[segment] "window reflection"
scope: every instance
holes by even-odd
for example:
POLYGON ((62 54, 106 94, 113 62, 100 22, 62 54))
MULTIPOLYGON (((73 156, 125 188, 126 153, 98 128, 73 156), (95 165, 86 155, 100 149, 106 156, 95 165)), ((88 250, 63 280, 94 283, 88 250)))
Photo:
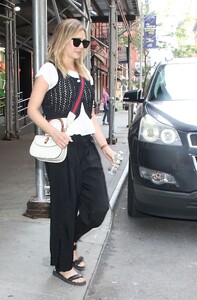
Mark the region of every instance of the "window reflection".
POLYGON ((153 92, 153 99, 158 100, 176 100, 193 99, 197 99, 195 90, 196 82, 195 76, 196 74, 197 68, 195 64, 173 64, 169 65, 162 65, 159 72, 154 85, 153 92))

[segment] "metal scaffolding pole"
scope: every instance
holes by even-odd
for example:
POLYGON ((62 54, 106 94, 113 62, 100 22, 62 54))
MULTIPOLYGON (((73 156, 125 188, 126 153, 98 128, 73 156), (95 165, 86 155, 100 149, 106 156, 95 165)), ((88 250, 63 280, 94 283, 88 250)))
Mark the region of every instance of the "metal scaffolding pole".
POLYGON ((85 19, 88 19, 88 16, 81 11, 77 6, 77 5, 74 4, 72 0, 66 0, 66 2, 70 4, 76 11, 77 12, 81 14, 85 19))
MULTIPOLYGON (((34 66, 34 75, 37 73, 40 68, 44 63, 46 58, 47 38, 47 0, 43 0, 41 1, 37 0, 33 0, 32 4, 33 12, 33 50, 34 58, 33 56, 34 66)), ((36 169, 36 195, 37 201, 41 202, 46 199, 45 198, 45 170, 44 163, 37 160, 35 161, 36 169)), ((35 133, 37 134, 41 134, 41 130, 40 129, 36 127, 35 129, 35 133)))
POLYGON ((140 32, 140 81, 139 88, 142 89, 142 87, 143 73, 142 75, 143 70, 142 66, 143 62, 143 29, 144 31, 143 25, 144 19, 143 10, 143 6, 141 3, 141 20, 140 24, 141 22, 140 27, 141 25, 140 29, 141 27, 140 32))
MULTIPOLYGON (((47 38, 47 0, 43 0, 41 1, 37 0, 33 0, 32 2, 33 14, 33 51, 34 57, 33 55, 34 69, 34 75, 35 75, 43 64, 44 64, 46 56, 47 38)), ((46 199, 45 198, 45 172, 44 163, 37 160, 35 161, 36 169, 36 195, 37 201, 41 202, 46 199)), ((41 130, 37 127, 35 129, 35 133, 37 134, 41 134, 41 130)))
POLYGON ((5 122, 6 126, 5 131, 5 135, 4 139, 9 140, 13 138, 19 138, 19 132, 18 109, 18 74, 17 57, 16 34, 16 20, 15 5, 13 0, 11 1, 6 0, 5 8, 6 12, 5 20, 6 19, 5 25, 6 33, 6 45, 5 49, 6 63, 6 87, 5 100, 6 98, 5 107, 6 114, 5 116, 6 120, 5 122))
POLYGON ((12 71, 11 73, 12 67, 12 23, 11 25, 12 21, 11 11, 9 6, 6 6, 6 25, 5 23, 6 31, 6 45, 5 49, 6 65, 6 81, 5 100, 6 98, 5 107, 5 122, 6 126, 5 131, 5 135, 4 139, 6 140, 10 140, 11 139, 13 135, 12 126, 13 122, 12 105, 12 71))
POLYGON ((14 117, 14 127, 15 137, 18 138, 19 138, 19 123, 18 104, 18 59, 17 55, 18 55, 17 51, 16 32, 16 13, 14 7, 12 9, 13 22, 12 23, 13 41, 13 82, 13 99, 14 117))
MULTIPOLYGON (((32 0, 33 20, 33 61, 34 77, 40 68, 45 62, 46 58, 47 40, 47 0, 32 0)), ((44 163, 35 159, 35 170, 36 192, 36 196, 30 199, 27 204, 27 209, 24 215, 28 217, 34 218, 43 217, 49 217, 49 199, 47 199, 45 191, 46 183, 46 172, 44 163)), ((42 134, 41 129, 35 126, 35 134, 42 134)))
MULTIPOLYGON (((83 10, 82 17, 82 21, 87 32, 87 39, 89 40, 91 39, 90 34, 91 29, 91 25, 90 20, 91 22, 89 10, 91 7, 91 0, 85 0, 87 1, 83 1, 83 5, 82 6, 83 10), (87 17, 85 18, 84 19, 84 14, 87 17)), ((90 70, 91 67, 90 64, 91 51, 89 46, 87 49, 87 54, 84 60, 84 64, 85 64, 88 70, 90 70)))
POLYGON ((52 4, 54 9, 56 18, 58 23, 60 23, 61 22, 61 18, 60 18, 58 10, 57 5, 55 0, 52 0, 52 4))
MULTIPOLYGON (((128 37, 128 88, 130 91, 132 87, 131 76, 132 68, 131 61, 132 57, 131 56, 131 38, 129 34, 128 37)), ((129 103, 128 110, 128 125, 129 127, 133 119, 133 104, 129 103)))
POLYGON ((115 0, 111 0, 110 13, 110 37, 109 58, 109 101, 110 105, 109 124, 109 137, 107 140, 109 144, 115 144, 117 141, 113 134, 114 124, 115 101, 116 87, 116 74, 115 70, 116 62, 116 5, 115 0))

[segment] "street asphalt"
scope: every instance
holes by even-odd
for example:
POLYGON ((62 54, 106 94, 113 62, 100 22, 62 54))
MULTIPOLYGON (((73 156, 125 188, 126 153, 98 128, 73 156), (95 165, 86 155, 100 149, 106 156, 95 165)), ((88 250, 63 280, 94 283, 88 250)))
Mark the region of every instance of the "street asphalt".
MULTIPOLYGON (((29 147, 33 138, 34 132, 33 125, 22 131, 19 139, 8 141, 0 140, 0 157, 1 161, 0 184, 1 193, 0 198, 0 263, 1 267, 0 278, 0 299, 2 300, 10 298, 16 300, 82 300, 88 288, 91 283, 91 279, 95 271, 111 227, 111 222, 113 214, 113 209, 122 187, 127 177, 129 153, 127 140, 128 130, 128 111, 116 111, 114 118, 114 137, 117 138, 117 142, 111 146, 114 151, 124 151, 124 159, 116 174, 112 175, 108 173, 109 162, 101 155, 106 178, 107 186, 111 209, 109 210, 103 223, 99 228, 91 230, 88 234, 84 235, 78 244, 79 254, 84 256, 86 264, 86 268, 83 274, 87 281, 86 286, 76 287, 65 283, 52 275, 53 268, 50 264, 49 241, 49 218, 43 218, 34 219, 23 216, 27 208, 27 203, 31 198, 36 196, 35 183, 35 161, 29 154, 29 147)), ((109 136, 109 125, 102 125, 102 113, 96 115, 107 139, 109 136)))

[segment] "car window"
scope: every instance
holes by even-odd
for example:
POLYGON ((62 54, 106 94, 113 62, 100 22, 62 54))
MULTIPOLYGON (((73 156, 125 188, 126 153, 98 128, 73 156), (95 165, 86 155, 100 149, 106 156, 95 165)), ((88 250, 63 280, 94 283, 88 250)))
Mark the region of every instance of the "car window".
POLYGON ((151 98, 154 100, 179 100, 192 99, 196 99, 196 91, 194 90, 196 85, 196 81, 195 76, 197 68, 197 64, 193 64, 189 63, 187 64, 171 64, 161 65, 158 70, 152 88, 151 98))

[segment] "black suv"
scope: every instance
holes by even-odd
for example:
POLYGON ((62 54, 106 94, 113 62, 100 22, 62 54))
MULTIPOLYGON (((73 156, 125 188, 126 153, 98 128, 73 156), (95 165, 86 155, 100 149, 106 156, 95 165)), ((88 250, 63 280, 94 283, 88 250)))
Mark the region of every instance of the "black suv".
POLYGON ((186 219, 197 219, 197 75, 197 58, 181 58, 163 62, 158 65, 151 79, 147 90, 143 99, 141 99, 141 90, 129 91, 125 93, 123 101, 133 103, 138 103, 138 106, 135 117, 129 129, 128 137, 130 156, 129 162, 128 185, 128 215, 136 217, 142 213, 159 216, 186 219))

